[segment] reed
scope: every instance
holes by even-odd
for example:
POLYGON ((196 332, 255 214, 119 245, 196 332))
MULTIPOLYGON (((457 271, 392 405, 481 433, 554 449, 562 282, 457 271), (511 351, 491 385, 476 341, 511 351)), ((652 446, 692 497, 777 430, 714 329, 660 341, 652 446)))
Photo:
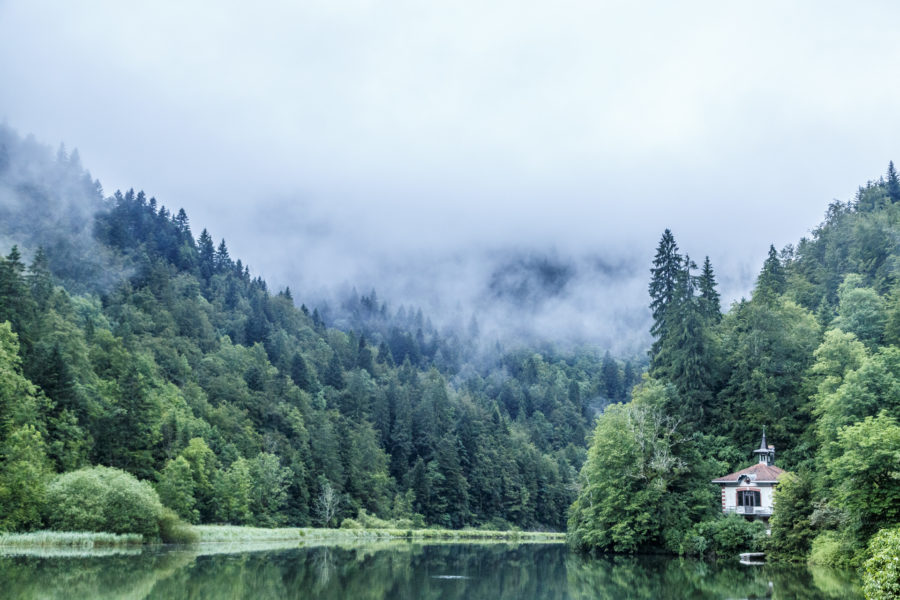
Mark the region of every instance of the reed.
POLYGON ((27 533, 0 533, 0 550, 15 548, 75 548, 85 550, 106 547, 134 546, 143 544, 145 539, 139 534, 119 534, 95 532, 75 532, 38 531, 27 533))

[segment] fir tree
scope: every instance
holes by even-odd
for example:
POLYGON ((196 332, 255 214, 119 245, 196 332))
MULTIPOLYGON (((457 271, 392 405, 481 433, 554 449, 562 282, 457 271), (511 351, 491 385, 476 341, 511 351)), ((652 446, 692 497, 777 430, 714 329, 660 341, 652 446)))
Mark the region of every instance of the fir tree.
POLYGON ((649 292, 651 299, 650 307, 652 312, 653 322, 650 333, 656 338, 651 349, 651 357, 659 352, 660 340, 665 337, 667 329, 667 312, 671 305, 675 301, 679 274, 683 269, 683 262, 673 235, 670 230, 666 229, 663 234, 658 246, 651 270, 651 280, 649 286, 649 292))
POLYGON ((204 228, 198 240, 198 247, 200 262, 200 273, 202 278, 208 282, 215 270, 215 248, 211 237, 207 230, 204 228))
POLYGON ((701 311, 707 320, 711 323, 717 323, 721 320, 721 316, 720 296, 716 289, 717 284, 711 264, 708 256, 706 255, 698 282, 698 288, 700 301, 701 311))
POLYGON ((620 396, 621 385, 618 366, 611 356, 608 350, 604 356, 601 367, 604 396, 610 401, 616 401, 620 396))
POLYGON ((220 273, 230 271, 233 265, 224 238, 223 238, 220 243, 214 257, 214 262, 215 270, 220 273))
POLYGON ((769 252, 757 281, 755 290, 752 298, 768 304, 772 302, 779 296, 784 293, 786 286, 786 277, 779 257, 773 245, 770 246, 769 252))
POLYGON ((886 183, 887 191, 892 204, 900 201, 900 177, 898 177, 893 161, 890 161, 887 172, 886 183))

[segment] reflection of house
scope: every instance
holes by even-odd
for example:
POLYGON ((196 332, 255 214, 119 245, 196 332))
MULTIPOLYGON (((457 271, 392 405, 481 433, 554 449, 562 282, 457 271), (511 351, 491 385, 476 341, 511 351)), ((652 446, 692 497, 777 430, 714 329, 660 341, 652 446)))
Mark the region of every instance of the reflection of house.
POLYGON ((721 485, 722 510, 726 513, 737 513, 752 519, 768 520, 772 513, 774 488, 785 471, 773 465, 775 452, 774 447, 766 444, 765 432, 763 432, 761 446, 753 452, 759 456, 758 464, 714 480, 712 482, 721 485))

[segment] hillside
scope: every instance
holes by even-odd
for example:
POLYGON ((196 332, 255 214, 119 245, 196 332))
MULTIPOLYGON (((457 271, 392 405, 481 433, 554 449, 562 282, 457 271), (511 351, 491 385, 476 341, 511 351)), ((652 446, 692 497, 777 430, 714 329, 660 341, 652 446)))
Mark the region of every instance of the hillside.
POLYGON ((104 198, 102 189, 81 166, 76 152, 53 152, 5 127, 0 128, 0 237, 6 255, 0 268, 0 530, 27 530, 42 527, 42 485, 54 475, 90 465, 114 466, 152 483, 165 503, 187 521, 264 525, 335 525, 363 509, 378 516, 452 527, 479 526, 563 529, 585 452, 585 437, 598 407, 625 398, 641 367, 591 351, 484 350, 475 325, 466 332, 438 331, 418 309, 392 309, 373 293, 348 300, 339 329, 329 327, 317 309, 306 308, 299 290, 274 291, 205 230, 192 224, 184 210, 171 210, 142 192, 127 191, 104 198), (24 476, 34 485, 20 486, 24 476))
POLYGON ((661 551, 685 553, 731 552, 735 539, 745 548, 761 543, 774 558, 859 566, 876 550, 867 546, 875 534, 900 525, 900 319, 900 182, 892 162, 885 177, 861 187, 852 202, 830 204, 824 221, 807 237, 779 252, 771 247, 750 299, 734 303, 723 316, 719 308, 712 270, 707 261, 701 268, 679 252, 674 236, 667 229, 658 246, 650 283, 654 338, 649 375, 634 391, 634 400, 607 412, 600 418, 581 478, 582 492, 574 506, 569 523, 572 543, 588 551, 661 551), (777 487, 771 537, 763 545, 741 519, 723 519, 712 479, 747 466, 762 430, 777 449, 776 464, 793 473, 777 487))

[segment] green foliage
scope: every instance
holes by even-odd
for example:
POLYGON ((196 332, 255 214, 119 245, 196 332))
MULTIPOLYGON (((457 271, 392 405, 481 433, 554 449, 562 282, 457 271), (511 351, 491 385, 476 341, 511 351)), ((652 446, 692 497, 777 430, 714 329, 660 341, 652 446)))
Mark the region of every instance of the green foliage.
POLYGON ((216 497, 218 501, 217 518, 220 522, 236 524, 248 524, 252 523, 251 496, 253 489, 253 484, 249 461, 240 456, 216 481, 216 497))
POLYGON ((864 563, 863 588, 867 600, 895 600, 900 598, 900 528, 896 528, 880 530, 871 540, 869 544, 869 553, 871 557, 864 563))
POLYGON ((38 528, 41 523, 41 512, 44 506, 46 486, 52 474, 52 469, 46 455, 42 436, 31 424, 13 430, 0 449, 0 531, 18 531, 38 528))
POLYGON ((806 473, 787 473, 780 478, 775 491, 774 503, 777 508, 770 519, 771 535, 766 548, 771 559, 793 561, 804 560, 810 550, 812 541, 816 534, 811 521, 814 509, 813 500, 813 483, 806 473))
POLYGON ((581 490, 570 511, 568 534, 570 543, 580 551, 623 552, 631 553, 643 550, 661 550, 676 551, 691 522, 709 514, 714 501, 704 465, 700 462, 692 439, 681 435, 677 422, 663 412, 662 406, 669 403, 674 390, 648 378, 636 392, 635 400, 627 404, 609 406, 599 418, 581 475, 581 490))
POLYGON ((880 344, 885 331, 887 317, 884 299, 874 289, 863 286, 863 278, 859 275, 851 274, 846 276, 844 283, 840 287, 838 292, 839 300, 838 315, 833 324, 842 330, 853 333, 870 348, 876 347, 880 344))
POLYGON ((756 283, 756 287, 753 294, 753 299, 764 304, 769 303, 773 301, 786 291, 786 277, 783 266, 779 257, 773 245, 770 245, 768 255, 756 283))
POLYGON ((199 533, 192 527, 180 519, 179 515, 169 508, 164 507, 160 513, 158 521, 159 533, 160 540, 164 543, 181 544, 188 544, 197 543, 200 538, 199 533))
POLYGON ((679 550, 679 554, 696 555, 710 555, 729 558, 733 558, 743 552, 755 552, 762 551, 766 544, 766 525, 760 521, 750 521, 739 515, 730 514, 716 518, 696 523, 686 534, 679 550))
POLYGON ((845 568, 851 566, 859 550, 852 539, 839 532, 833 531, 824 531, 813 539, 808 560, 811 564, 834 567, 841 567, 845 568))
POLYGON ((159 481, 156 488, 163 505, 174 511, 180 518, 195 524, 199 518, 199 511, 195 510, 196 501, 194 495, 194 480, 192 475, 190 463, 183 456, 179 456, 175 459, 168 461, 165 467, 160 474, 159 481))
POLYGON ((839 507, 851 514, 860 540, 865 540, 879 529, 900 522, 900 447, 900 427, 895 419, 882 412, 876 417, 869 417, 840 431, 838 445, 843 451, 826 465, 831 479, 834 483, 835 500, 839 507))
POLYGON ((131 475, 119 469, 97 466, 59 475, 48 485, 46 495, 46 522, 53 529, 63 531, 87 531, 140 534, 146 539, 156 539, 159 535, 159 521, 163 508, 155 491, 148 483, 139 481, 131 475))

